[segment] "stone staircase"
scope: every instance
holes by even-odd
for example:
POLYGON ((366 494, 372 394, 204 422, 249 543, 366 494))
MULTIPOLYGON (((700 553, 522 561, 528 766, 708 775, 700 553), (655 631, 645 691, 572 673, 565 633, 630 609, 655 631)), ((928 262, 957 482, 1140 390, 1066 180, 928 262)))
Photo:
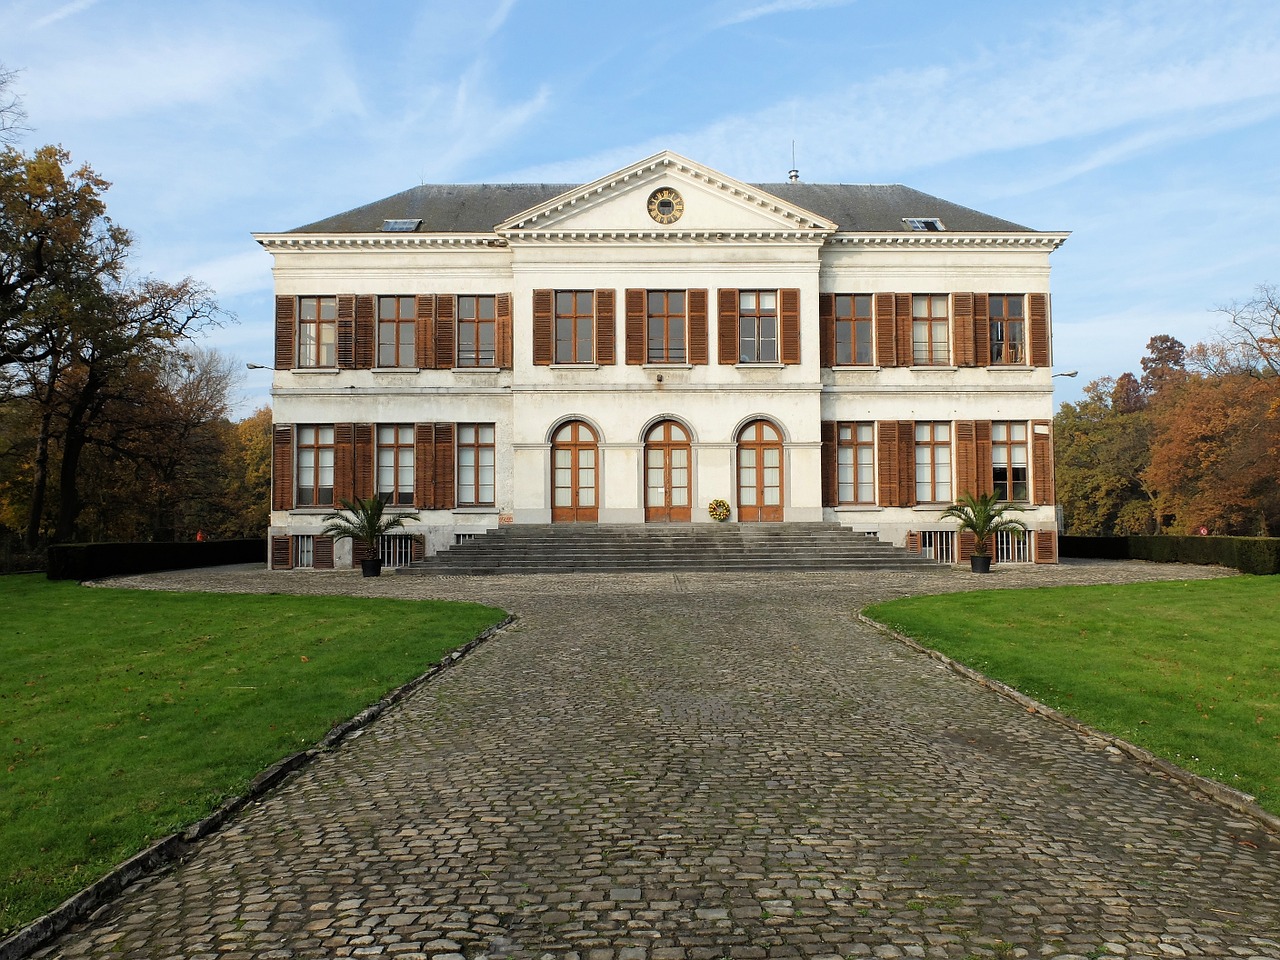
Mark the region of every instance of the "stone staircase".
POLYGON ((400 575, 464 575, 578 572, 726 572, 835 570, 839 569, 906 570, 937 566, 922 556, 832 523, 721 524, 563 524, 502 526, 395 572, 400 575))

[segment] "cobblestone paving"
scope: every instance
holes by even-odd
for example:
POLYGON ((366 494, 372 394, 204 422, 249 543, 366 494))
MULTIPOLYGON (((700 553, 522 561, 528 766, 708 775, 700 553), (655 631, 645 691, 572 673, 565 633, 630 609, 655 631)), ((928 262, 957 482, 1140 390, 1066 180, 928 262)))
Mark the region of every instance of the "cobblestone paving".
POLYGON ((966 572, 855 575, 400 578, 231 570, 131 578, 118 584, 163 588, 467 598, 503 605, 521 617, 514 626, 199 846, 192 859, 132 889, 94 922, 64 937, 41 955, 127 958, 524 957, 563 960, 678 960, 803 957, 1280 957, 1280 841, 1120 755, 1018 707, 854 621, 853 612, 868 600, 923 592, 1222 575, 1222 571, 1131 563, 1075 563, 976 577, 966 572))

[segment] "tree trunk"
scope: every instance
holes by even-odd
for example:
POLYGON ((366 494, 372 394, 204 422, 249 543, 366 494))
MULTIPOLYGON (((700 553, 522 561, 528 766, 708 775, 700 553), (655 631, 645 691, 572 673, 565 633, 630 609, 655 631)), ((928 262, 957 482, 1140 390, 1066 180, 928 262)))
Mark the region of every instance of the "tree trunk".
POLYGON ((33 469, 32 492, 24 544, 27 550, 34 551, 39 544, 41 524, 48 481, 49 444, 52 421, 52 411, 46 403, 41 413, 33 469))

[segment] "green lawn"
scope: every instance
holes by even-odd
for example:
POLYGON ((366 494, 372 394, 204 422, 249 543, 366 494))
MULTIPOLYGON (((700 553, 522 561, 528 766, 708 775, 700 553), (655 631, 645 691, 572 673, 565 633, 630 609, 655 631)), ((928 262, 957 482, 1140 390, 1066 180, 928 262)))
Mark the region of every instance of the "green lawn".
POLYGON ((870 606, 865 613, 922 643, 1011 686, 1091 726, 1138 745, 1185 768, 1256 796, 1261 806, 1280 815, 1280 576, 1184 582, 980 592, 908 599, 870 606))
POLYGON ((333 725, 352 716, 502 618, 502 611, 470 604, 275 595, 184 594, 87 588, 31 576, 0 577, 0 785, 0 937, 35 918, 157 839, 199 819, 281 757, 315 744, 333 725))

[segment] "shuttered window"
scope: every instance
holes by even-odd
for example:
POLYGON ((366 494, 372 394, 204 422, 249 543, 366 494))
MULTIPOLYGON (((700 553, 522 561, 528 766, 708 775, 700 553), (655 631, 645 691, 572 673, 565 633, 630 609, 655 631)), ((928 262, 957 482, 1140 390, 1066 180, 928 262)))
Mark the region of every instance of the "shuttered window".
POLYGON ((776 363, 779 359, 778 299, 777 291, 740 291, 738 297, 738 338, 739 344, 738 363, 776 363))
POLYGON ((992 422, 991 429, 992 480, 995 492, 1001 500, 1026 502, 1029 498, 1027 424, 1023 422, 992 422))
POLYGON ((834 364, 839 366, 858 365, 870 365, 874 364, 872 329, 873 320, 872 307, 872 296, 868 294, 836 294, 834 300, 834 364))
POLYGON ((417 321, 416 298, 411 296, 379 296, 377 300, 377 367, 416 367, 415 349, 417 321))
POLYGON ((301 368, 335 367, 337 362, 338 297, 329 296, 299 297, 298 307, 297 366, 301 368))
POLYGON ((399 506, 412 506, 414 502, 414 429, 412 425, 379 425, 377 429, 377 493, 384 503, 399 506))
POLYGON ((876 500, 875 445, 874 424, 870 422, 842 422, 837 425, 837 499, 839 504, 874 504, 876 500))
POLYGON ((462 506, 494 505, 495 500, 495 428, 493 424, 459 424, 457 430, 457 505, 462 506))
POLYGON ((296 459, 296 505, 301 507, 310 506, 332 506, 334 502, 335 468, 335 431, 333 425, 302 425, 297 428, 296 459))
POLYGON ((686 297, 685 291, 657 291, 651 290, 646 292, 645 337, 646 348, 645 353, 646 362, 653 364, 673 363, 682 364, 688 361, 686 297))
POLYGON ((497 365, 498 342, 497 329, 497 305, 495 296, 477 296, 466 295, 457 297, 457 367, 492 367, 497 365))
POLYGON ((992 294, 988 298, 988 319, 990 363, 994 365, 1024 364, 1026 360, 1024 314, 1024 295, 992 294))
POLYGON ((554 297, 554 362, 558 364, 589 364, 595 362, 595 320, 594 295, 592 291, 556 291, 554 297))
POLYGON ((948 295, 916 295, 912 296, 912 365, 948 365, 950 361, 948 302, 948 295))
POLYGON ((915 479, 915 498, 918 503, 946 503, 952 501, 951 484, 952 475, 951 450, 951 424, 944 422, 917 422, 915 426, 914 447, 915 479))

